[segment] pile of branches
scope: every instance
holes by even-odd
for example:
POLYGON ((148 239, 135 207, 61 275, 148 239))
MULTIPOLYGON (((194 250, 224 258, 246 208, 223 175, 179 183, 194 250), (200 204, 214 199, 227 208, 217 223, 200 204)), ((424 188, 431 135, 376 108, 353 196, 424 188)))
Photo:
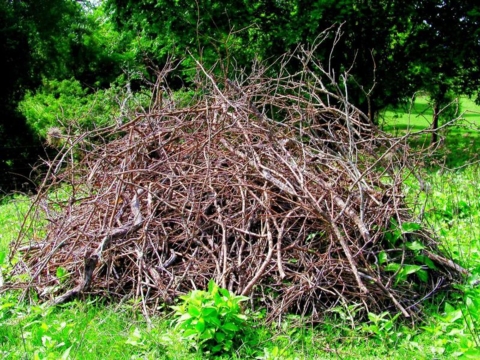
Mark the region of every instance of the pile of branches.
POLYGON ((47 216, 47 234, 39 239, 23 237, 13 246, 13 251, 22 255, 14 271, 29 274, 29 281, 23 285, 54 305, 87 294, 140 299, 146 309, 170 303, 178 296, 198 288, 203 290, 210 279, 233 292, 251 297, 254 304, 267 308, 270 320, 287 312, 307 313, 314 317, 334 306, 355 304, 369 311, 396 311, 408 318, 417 312, 422 301, 458 278, 463 270, 444 257, 430 233, 417 224, 407 206, 402 190, 402 180, 409 168, 409 152, 402 139, 394 139, 378 130, 363 113, 349 103, 345 86, 338 84, 334 74, 326 71, 312 58, 304 55, 305 71, 295 74, 284 72, 273 78, 266 75, 269 69, 256 67, 248 77, 240 71, 234 79, 215 77, 198 63, 196 95, 178 100, 166 88, 167 69, 160 75, 150 107, 112 126, 75 137, 64 136, 63 147, 56 159, 49 162, 49 171, 35 204, 47 216), (56 199, 53 191, 60 184, 68 189, 67 195, 56 199))

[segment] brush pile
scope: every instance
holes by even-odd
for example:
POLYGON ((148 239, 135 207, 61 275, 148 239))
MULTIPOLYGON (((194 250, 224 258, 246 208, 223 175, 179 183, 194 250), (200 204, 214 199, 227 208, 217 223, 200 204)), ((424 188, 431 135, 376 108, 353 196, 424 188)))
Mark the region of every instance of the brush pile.
POLYGON ((417 224, 408 209, 402 191, 402 175, 409 166, 409 155, 402 141, 389 137, 371 125, 366 116, 348 102, 342 87, 336 85, 334 77, 309 59, 309 66, 315 70, 292 75, 285 73, 273 79, 265 75, 266 69, 258 68, 248 77, 240 73, 235 80, 216 78, 198 64, 197 91, 187 104, 165 91, 167 71, 160 75, 150 107, 119 124, 76 137, 69 137, 57 158, 49 163, 49 172, 36 203, 48 219, 47 235, 37 240, 24 238, 12 247, 22 256, 14 271, 29 274, 28 289, 33 289, 44 299, 56 304, 87 294, 140 299, 146 309, 156 308, 193 289, 204 289, 210 278, 235 293, 251 296, 254 304, 267 308, 270 320, 287 312, 306 313, 316 317, 324 310, 335 306, 356 304, 368 311, 396 311, 407 317, 417 312, 421 301, 458 278, 463 270, 442 256, 433 238, 417 224), (68 184, 68 198, 55 200, 51 191, 59 184, 68 184))

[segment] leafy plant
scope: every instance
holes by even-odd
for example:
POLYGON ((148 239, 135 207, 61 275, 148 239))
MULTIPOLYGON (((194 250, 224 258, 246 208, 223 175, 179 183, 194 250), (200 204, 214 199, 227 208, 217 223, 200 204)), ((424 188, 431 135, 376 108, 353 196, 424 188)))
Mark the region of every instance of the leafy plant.
POLYGON ((64 283, 67 279, 68 281, 69 274, 67 270, 63 267, 58 267, 56 271, 56 276, 60 283, 64 283))
POLYGON ((182 301, 180 305, 171 307, 175 310, 176 321, 176 327, 182 331, 182 336, 186 339, 194 340, 199 347, 204 351, 209 351, 212 353, 217 353, 222 351, 229 352, 234 347, 234 343, 240 340, 240 335, 245 331, 247 318, 246 315, 242 314, 241 302, 248 300, 248 297, 235 295, 217 285, 214 280, 210 280, 208 286, 208 291, 197 290, 193 291, 186 295, 181 297, 182 301))
POLYGON ((413 252, 415 256, 412 260, 415 260, 416 264, 398 263, 390 259, 385 251, 380 252, 378 256, 378 261, 379 265, 385 265, 385 270, 395 273, 394 274, 397 284, 401 282, 406 281, 409 275, 416 274, 419 279, 423 282, 428 282, 428 269, 435 269, 435 264, 420 252, 426 247, 417 240, 409 241, 408 234, 413 234, 421 228, 420 224, 412 222, 404 222, 400 227, 394 219, 391 220, 390 228, 385 233, 385 238, 391 247, 394 249, 399 247, 399 240, 403 240, 402 247, 413 252))
POLYGON ((42 86, 34 92, 28 92, 19 105, 19 109, 26 119, 28 124, 35 133, 46 139, 53 146, 58 146, 57 142, 65 136, 64 132, 82 132, 96 128, 126 121, 127 110, 139 106, 147 106, 151 96, 146 92, 138 92, 134 93, 129 90, 129 83, 122 75, 109 88, 93 92, 89 89, 83 87, 79 81, 74 79, 66 80, 50 80, 44 79, 42 86))
POLYGON ((400 313, 398 313, 392 317, 389 312, 384 312, 380 314, 368 313, 369 323, 363 326, 362 330, 367 333, 371 334, 385 341, 391 342, 395 341, 398 337, 396 331, 395 322, 400 315, 400 313))

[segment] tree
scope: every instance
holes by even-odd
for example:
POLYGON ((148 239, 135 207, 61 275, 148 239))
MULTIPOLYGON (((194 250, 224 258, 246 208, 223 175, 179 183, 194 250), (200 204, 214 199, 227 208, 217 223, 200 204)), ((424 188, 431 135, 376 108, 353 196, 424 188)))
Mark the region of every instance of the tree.
POLYGON ((471 92, 479 85, 471 76, 472 70, 478 71, 478 56, 470 56, 478 50, 478 6, 465 1, 421 0, 392 1, 382 0, 334 0, 310 1, 302 0, 224 1, 220 3, 207 0, 192 2, 181 0, 173 2, 162 0, 151 1, 107 0, 107 5, 112 11, 115 22, 119 28, 138 33, 148 40, 152 51, 145 49, 144 53, 160 65, 168 53, 183 57, 187 50, 207 61, 214 62, 220 57, 235 60, 237 64, 246 67, 254 57, 263 59, 276 58, 300 44, 312 44, 320 32, 334 24, 341 27, 342 38, 338 42, 333 31, 329 40, 316 50, 316 55, 335 68, 337 78, 341 73, 348 73, 349 96, 373 121, 378 111, 389 105, 397 105, 409 98, 416 90, 433 88, 432 78, 439 83, 450 82, 460 91, 471 92), (464 42, 465 35, 469 40, 464 42))
POLYGON ((122 44, 105 44, 117 35, 109 31, 108 26, 100 26, 97 22, 100 16, 92 9, 73 0, 45 0, 41 1, 27 0, 17 1, 1 0, 0 5, 0 74, 2 81, 0 94, 0 190, 20 189, 22 183, 28 182, 29 174, 33 165, 44 152, 38 137, 27 125, 24 118, 17 110, 17 106, 28 90, 33 91, 42 83, 43 79, 77 79, 86 87, 106 87, 121 73, 124 57, 120 56, 117 50, 122 44))
POLYGON ((452 102, 454 96, 464 94, 478 97, 480 86, 480 6, 468 1, 445 1, 425 0, 412 17, 411 37, 414 39, 407 49, 410 60, 410 78, 416 90, 424 90, 428 92, 433 103, 432 134, 432 143, 436 143, 438 139, 436 130, 439 125, 440 112, 452 102))

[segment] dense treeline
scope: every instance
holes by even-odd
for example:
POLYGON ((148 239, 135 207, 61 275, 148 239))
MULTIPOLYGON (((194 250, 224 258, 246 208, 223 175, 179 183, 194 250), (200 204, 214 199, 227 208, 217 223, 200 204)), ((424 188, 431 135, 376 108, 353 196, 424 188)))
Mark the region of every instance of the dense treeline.
POLYGON ((110 58, 108 53, 96 43, 97 31, 91 15, 91 9, 71 0, 13 1, 3 0, 0 4, 0 68, 2 83, 0 95, 0 191, 23 190, 32 187, 29 178, 33 164, 37 162, 39 155, 46 156, 39 137, 27 124, 23 115, 19 112, 18 105, 28 91, 35 91, 45 79, 77 79, 87 86, 98 85, 107 87, 120 71, 117 60, 110 58))
MULTIPOLYGON (((0 67, 2 82, 0 98, 0 188, 4 190, 19 189, 30 172, 30 166, 44 153, 41 142, 49 127, 59 124, 67 127, 70 120, 78 121, 81 114, 71 110, 87 108, 91 102, 111 104, 108 111, 101 109, 96 113, 108 115, 115 105, 113 92, 131 89, 135 92, 141 89, 141 80, 154 80, 156 68, 161 68, 170 56, 180 61, 179 76, 173 79, 178 87, 190 85, 189 70, 195 65, 189 54, 227 74, 235 67, 248 68, 254 58, 271 62, 302 44, 311 48, 320 33, 327 28, 331 29, 326 42, 311 51, 326 63, 342 87, 342 74, 346 76, 350 100, 359 107, 374 121, 378 111, 390 105, 398 105, 419 90, 427 90, 433 102, 437 121, 440 109, 455 94, 477 95, 480 83, 480 6, 471 1, 415 0, 398 1, 338 0, 306 1, 302 0, 224 1, 106 0, 100 4, 68 0, 17 1, 3 0, 0 4, 0 67)), ((290 62, 291 71, 302 70, 299 63, 290 62)))
POLYGON ((263 59, 275 59, 300 44, 313 44, 320 33, 335 24, 337 28, 341 25, 341 38, 339 42, 333 30, 329 41, 315 49, 315 55, 329 63, 339 77, 345 70, 349 72, 351 85, 350 94, 358 105, 373 117, 377 111, 388 105, 396 105, 417 90, 425 89, 433 93, 441 101, 450 90, 472 93, 477 91, 479 75, 478 57, 480 53, 479 6, 467 1, 414 0, 400 1, 382 1, 334 0, 312 1, 295 0, 233 1, 151 1, 107 0, 107 5, 118 28, 122 30, 140 34, 150 45, 142 50, 159 64, 169 53, 184 57, 186 49, 208 62, 215 63, 220 55, 224 61, 234 57, 238 65, 245 66, 255 57, 263 59))

